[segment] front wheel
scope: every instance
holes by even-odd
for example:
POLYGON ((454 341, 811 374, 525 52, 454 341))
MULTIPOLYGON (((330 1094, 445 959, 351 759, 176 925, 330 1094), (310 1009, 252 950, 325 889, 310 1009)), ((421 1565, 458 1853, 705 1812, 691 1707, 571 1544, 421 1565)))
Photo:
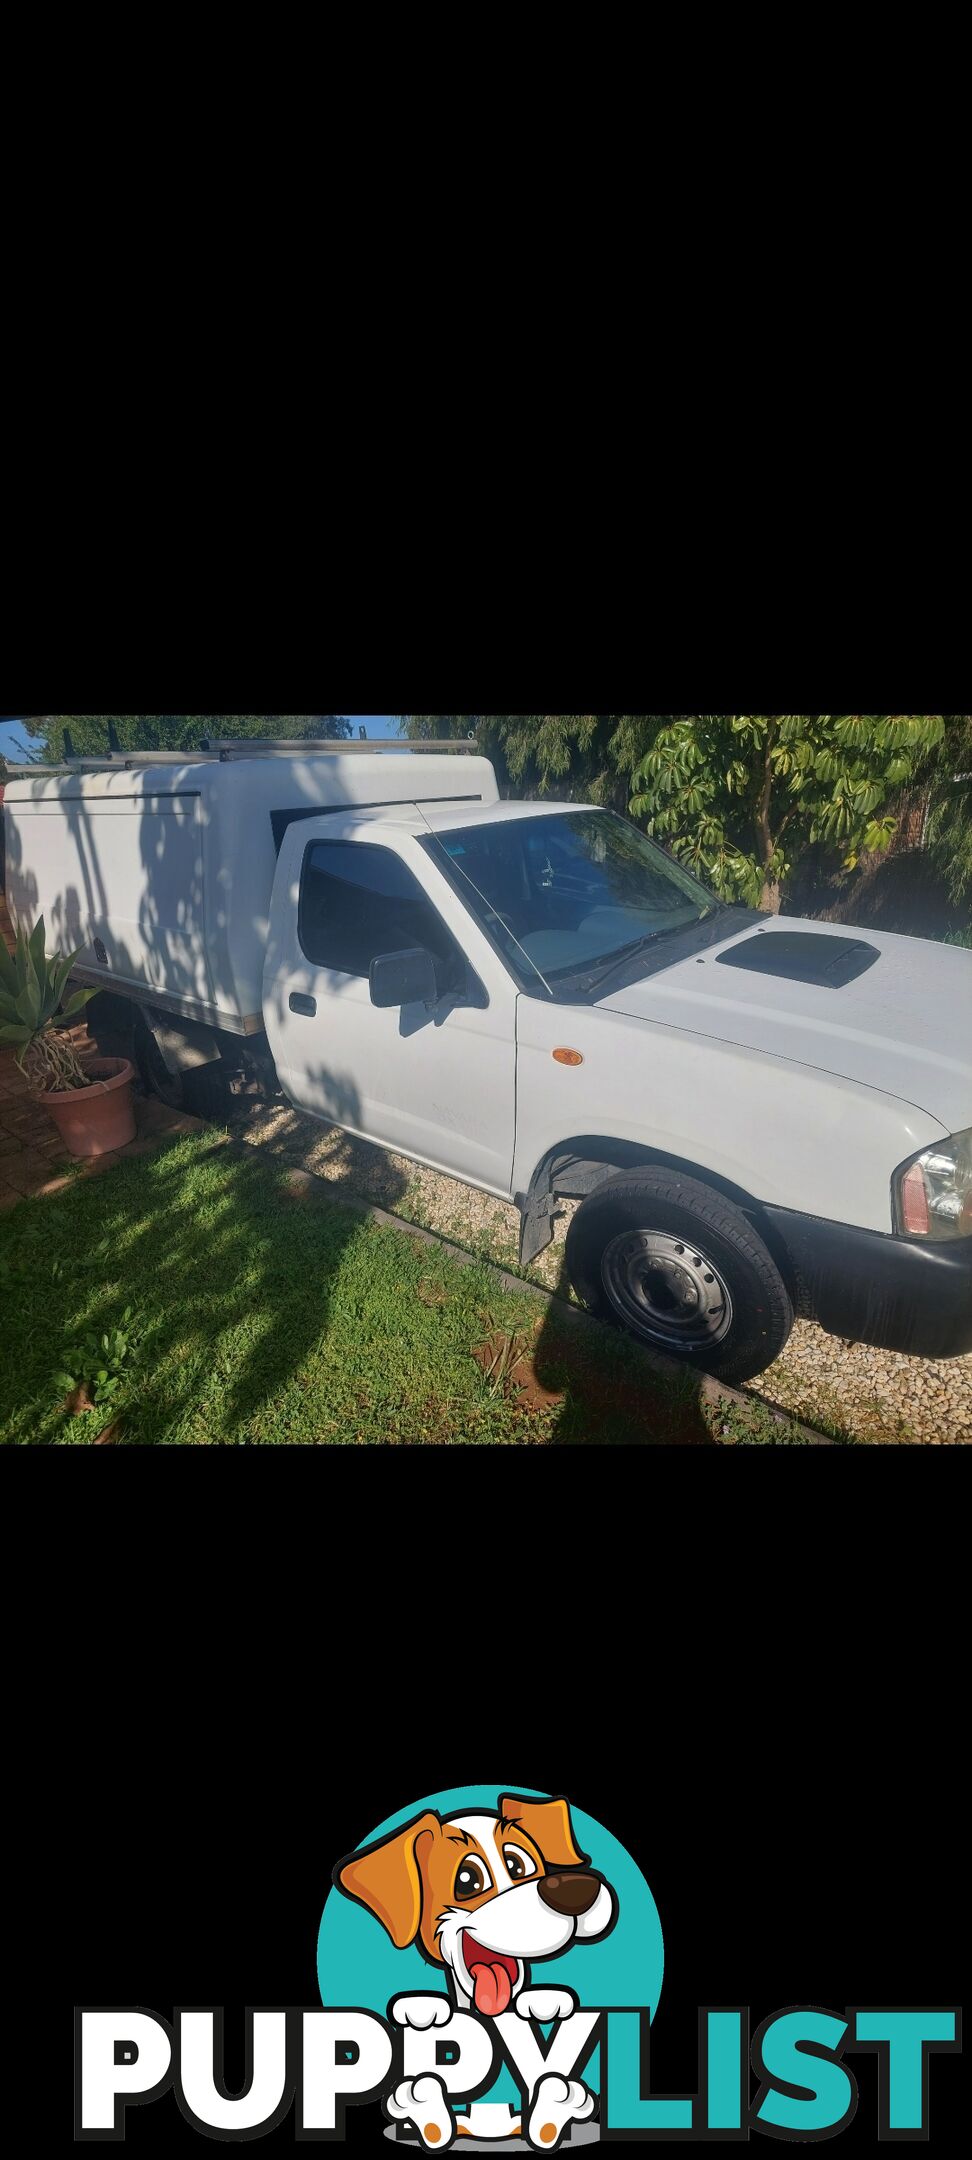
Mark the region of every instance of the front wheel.
POLYGON ((592 1312, 626 1329, 650 1347, 728 1381, 747 1380, 765 1369, 781 1353, 793 1325, 793 1309, 788 1290, 765 1244, 740 1208, 700 1181, 674 1171, 647 1168, 610 1177, 585 1200, 571 1223, 566 1246, 567 1269, 575 1289, 592 1312))

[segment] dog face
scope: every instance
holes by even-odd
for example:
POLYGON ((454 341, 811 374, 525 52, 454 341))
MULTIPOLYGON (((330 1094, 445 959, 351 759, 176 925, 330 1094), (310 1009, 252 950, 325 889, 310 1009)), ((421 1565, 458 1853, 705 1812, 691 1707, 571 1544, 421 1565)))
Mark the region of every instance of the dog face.
POLYGON ((593 1940, 607 1932, 615 1916, 615 1898, 607 1883, 587 1869, 587 1859, 576 1846, 566 1800, 537 1801, 504 1794, 495 1813, 477 1811, 442 1819, 431 1810, 370 1848, 350 1856, 335 1871, 335 1883, 379 1919, 399 1949, 416 1942, 427 1959, 450 1969, 457 1989, 483 2015, 500 2015, 523 1984, 526 1963, 559 1954, 576 1938, 593 1940))

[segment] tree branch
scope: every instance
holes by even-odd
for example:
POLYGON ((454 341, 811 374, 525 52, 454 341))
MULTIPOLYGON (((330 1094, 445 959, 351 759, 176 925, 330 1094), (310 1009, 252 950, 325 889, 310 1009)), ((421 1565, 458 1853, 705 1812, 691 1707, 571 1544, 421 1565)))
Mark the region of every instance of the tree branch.
POLYGON ((773 781, 772 754, 778 732, 776 720, 771 719, 768 723, 768 729, 764 756, 762 788, 755 820, 756 831, 761 853, 760 858, 764 868, 770 862, 774 849, 774 845, 769 820, 773 781))

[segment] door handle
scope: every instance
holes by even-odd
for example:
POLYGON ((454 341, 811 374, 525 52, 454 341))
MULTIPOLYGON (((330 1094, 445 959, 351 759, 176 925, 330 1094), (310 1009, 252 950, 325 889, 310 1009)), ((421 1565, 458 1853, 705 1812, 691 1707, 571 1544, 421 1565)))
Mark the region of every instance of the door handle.
POLYGON ((311 1017, 316 1016, 317 1010, 316 999, 312 996, 300 993, 291 993, 289 1000, 289 1006, 291 1011, 296 1014, 311 1017))

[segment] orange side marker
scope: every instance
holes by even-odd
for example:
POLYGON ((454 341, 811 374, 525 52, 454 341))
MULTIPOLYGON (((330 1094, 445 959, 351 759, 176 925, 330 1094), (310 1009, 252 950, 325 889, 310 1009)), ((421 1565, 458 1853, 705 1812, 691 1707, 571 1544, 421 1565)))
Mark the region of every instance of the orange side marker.
POLYGON ((584 1063, 583 1055, 575 1049, 559 1047, 553 1050, 552 1054, 554 1061, 569 1067, 578 1067, 584 1063))

